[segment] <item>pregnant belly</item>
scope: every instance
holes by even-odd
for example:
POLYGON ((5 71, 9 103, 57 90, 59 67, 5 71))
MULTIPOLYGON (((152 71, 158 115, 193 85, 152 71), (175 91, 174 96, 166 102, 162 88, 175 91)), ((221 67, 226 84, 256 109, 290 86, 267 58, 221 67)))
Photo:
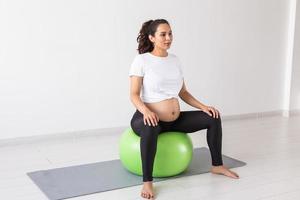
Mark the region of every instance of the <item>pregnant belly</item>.
POLYGON ((160 121, 164 121, 168 122, 176 120, 179 116, 180 112, 180 107, 179 102, 177 98, 170 98, 172 99, 167 99, 159 102, 153 103, 145 103, 145 104, 151 111, 156 113, 158 116, 160 121))

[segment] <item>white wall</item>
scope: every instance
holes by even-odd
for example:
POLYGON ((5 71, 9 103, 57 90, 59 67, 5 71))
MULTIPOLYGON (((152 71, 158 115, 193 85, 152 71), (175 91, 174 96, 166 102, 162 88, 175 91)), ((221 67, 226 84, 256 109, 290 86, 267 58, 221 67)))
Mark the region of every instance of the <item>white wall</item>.
MULTIPOLYGON (((30 0, 26 1, 16 0, 0 0, 0 139, 111 127, 128 126, 134 109, 129 100, 129 85, 128 70, 137 48, 136 37, 142 23, 148 19, 159 18, 168 18, 174 32, 174 43, 170 51, 178 55, 184 65, 185 80, 191 93, 204 103, 219 108, 223 116, 248 113, 281 110, 283 102, 284 65, 286 57, 286 52, 288 16, 288 0, 229 0, 225 1, 209 0, 192 0, 188 1, 172 0, 161 1, 157 0, 148 1, 136 0, 85 1, 73 0, 30 0)), ((193 109, 182 103, 182 109, 193 109)))
POLYGON ((290 109, 293 110, 299 110, 300 108, 300 1, 298 0, 297 3, 296 15, 295 28, 294 45, 293 64, 292 72, 291 87, 290 109))

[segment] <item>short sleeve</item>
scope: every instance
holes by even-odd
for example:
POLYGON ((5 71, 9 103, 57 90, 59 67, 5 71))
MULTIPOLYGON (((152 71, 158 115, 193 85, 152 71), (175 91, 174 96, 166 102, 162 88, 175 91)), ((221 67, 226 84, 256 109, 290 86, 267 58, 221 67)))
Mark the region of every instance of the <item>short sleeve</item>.
POLYGON ((140 54, 138 56, 137 54, 133 61, 130 68, 129 75, 130 76, 138 76, 143 77, 144 75, 144 64, 143 59, 140 54))

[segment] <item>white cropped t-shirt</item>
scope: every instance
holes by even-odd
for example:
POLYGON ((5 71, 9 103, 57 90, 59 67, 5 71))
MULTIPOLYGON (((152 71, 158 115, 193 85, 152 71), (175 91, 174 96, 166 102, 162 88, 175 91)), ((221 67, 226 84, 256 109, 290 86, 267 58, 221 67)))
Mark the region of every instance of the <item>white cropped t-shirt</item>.
POLYGON ((183 75, 180 61, 179 60, 176 55, 168 53, 168 56, 162 57, 156 56, 148 52, 149 53, 138 54, 134 59, 130 67, 129 76, 136 76, 143 77, 143 82, 141 90, 141 98, 143 102, 150 103, 158 102, 167 99, 173 98, 173 97, 177 98, 183 84, 183 75))

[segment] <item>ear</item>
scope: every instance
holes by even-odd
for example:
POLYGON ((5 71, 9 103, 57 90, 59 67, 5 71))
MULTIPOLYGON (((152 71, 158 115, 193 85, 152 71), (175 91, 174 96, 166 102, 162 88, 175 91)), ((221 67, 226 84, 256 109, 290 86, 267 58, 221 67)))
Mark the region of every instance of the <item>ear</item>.
POLYGON ((152 35, 148 35, 149 40, 153 43, 154 43, 154 37, 152 35))

